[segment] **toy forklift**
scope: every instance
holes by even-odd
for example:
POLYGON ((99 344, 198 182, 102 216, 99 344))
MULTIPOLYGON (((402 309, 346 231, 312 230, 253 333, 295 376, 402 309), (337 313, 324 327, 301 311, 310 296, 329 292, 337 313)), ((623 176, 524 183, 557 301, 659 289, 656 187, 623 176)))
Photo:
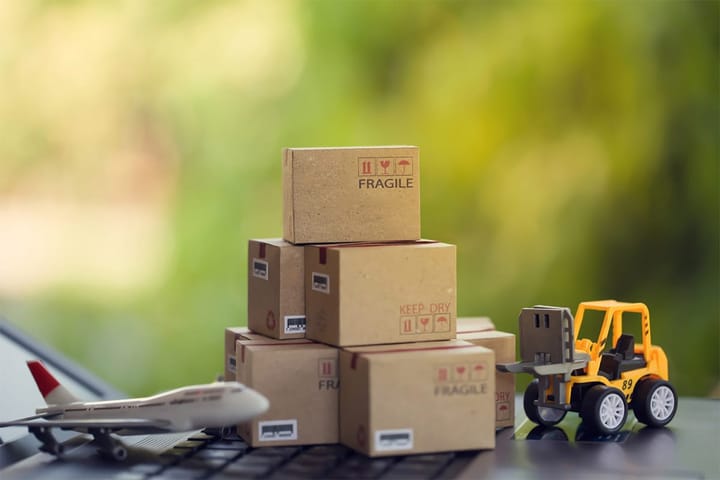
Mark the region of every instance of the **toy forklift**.
POLYGON ((628 303, 606 300, 580 303, 574 319, 568 307, 537 306, 523 309, 519 318, 520 362, 496 365, 499 372, 530 373, 536 377, 528 386, 524 395, 524 409, 528 419, 540 425, 551 426, 560 422, 568 411, 578 412, 584 423, 599 434, 614 434, 625 425, 629 404, 640 422, 653 427, 664 426, 672 420, 677 408, 677 394, 668 380, 667 358, 663 350, 651 343, 650 319, 647 306, 642 303, 628 303), (605 312, 596 343, 587 338, 578 338, 585 314, 589 310, 605 312), (623 313, 640 313, 642 332, 640 342, 636 344, 636 339, 623 331, 623 313), (611 332, 611 348, 604 351, 611 332))

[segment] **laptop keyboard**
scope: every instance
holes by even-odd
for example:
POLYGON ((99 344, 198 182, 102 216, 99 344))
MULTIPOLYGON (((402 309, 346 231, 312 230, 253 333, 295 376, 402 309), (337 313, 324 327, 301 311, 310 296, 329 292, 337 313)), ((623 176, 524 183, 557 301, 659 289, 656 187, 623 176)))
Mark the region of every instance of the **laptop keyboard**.
POLYGON ((202 479, 248 478, 271 479, 373 479, 392 478, 437 479, 454 478, 478 452, 453 452, 422 455, 370 458, 355 452, 341 445, 296 446, 251 448, 239 437, 220 439, 201 433, 192 436, 156 457, 152 462, 136 464, 113 478, 117 480, 202 479))

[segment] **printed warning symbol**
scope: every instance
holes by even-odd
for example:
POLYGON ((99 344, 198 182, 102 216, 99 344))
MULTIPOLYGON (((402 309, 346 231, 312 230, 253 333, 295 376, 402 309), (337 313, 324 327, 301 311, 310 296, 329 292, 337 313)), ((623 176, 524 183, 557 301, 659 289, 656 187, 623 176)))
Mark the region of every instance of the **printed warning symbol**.
POLYGON ((271 310, 269 310, 266 317, 266 325, 269 330, 274 330, 276 325, 276 320, 274 312, 271 310))
POLYGON ((359 176, 375 175, 375 159, 369 158, 358 158, 358 172, 359 176))
POLYGON ((378 162, 380 168, 378 174, 379 175, 387 176, 388 175, 394 175, 394 162, 390 159, 380 159, 378 162))
POLYGON ((450 331, 450 324, 449 317, 445 314, 434 315, 434 328, 433 326, 435 332, 446 332, 450 331))
POLYGON ((318 373, 321 378, 333 378, 337 377, 337 359, 320 359, 318 362, 318 373))
POLYGON ((412 316, 405 316, 400 318, 400 333, 404 335, 410 334, 414 334, 416 331, 415 322, 416 324, 416 317, 412 316))
POLYGON ((481 381, 487 379, 487 373, 488 369, 486 364, 483 362, 479 363, 473 364, 472 363, 470 373, 470 379, 474 381, 481 381))
POLYGON ((440 367, 438 367, 436 371, 435 381, 438 383, 442 383, 449 382, 450 380, 451 373, 450 372, 450 367, 444 366, 440 367))
POLYGON ((506 401, 496 402, 496 420, 500 421, 503 420, 509 420, 511 416, 511 412, 510 403, 506 401))
POLYGON ((453 381, 458 382, 467 381, 469 377, 469 370, 468 366, 463 364, 459 364, 454 366, 452 372, 453 377, 453 381))
POLYGON ((396 163, 395 174, 402 176, 408 175, 412 175, 413 171, 412 166, 412 162, 410 158, 400 158, 396 159, 396 163))
POLYGON ((419 316, 417 319, 417 333, 430 333, 433 331, 433 327, 430 316, 419 316))

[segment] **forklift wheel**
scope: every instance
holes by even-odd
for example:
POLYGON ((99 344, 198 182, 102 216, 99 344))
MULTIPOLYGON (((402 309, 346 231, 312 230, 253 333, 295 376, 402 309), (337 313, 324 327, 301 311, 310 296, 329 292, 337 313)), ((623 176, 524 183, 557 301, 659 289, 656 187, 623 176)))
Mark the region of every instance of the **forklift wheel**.
POLYGON ((601 385, 596 385, 587 392, 582 402, 581 412, 583 420, 591 430, 601 434, 613 434, 618 432, 626 422, 628 410, 626 401, 621 391, 616 388, 608 387, 601 385))
POLYGON ((663 380, 655 379, 648 379, 640 381, 634 391, 632 405, 636 418, 641 422, 651 427, 662 427, 669 423, 675 415, 677 408, 677 395, 671 384, 663 380))
POLYGON ((562 421, 566 414, 566 410, 544 407, 540 407, 534 404, 534 401, 539 399, 539 383, 536 378, 528 386, 524 394, 523 403, 525 413, 529 420, 537 424, 545 426, 553 426, 562 421))

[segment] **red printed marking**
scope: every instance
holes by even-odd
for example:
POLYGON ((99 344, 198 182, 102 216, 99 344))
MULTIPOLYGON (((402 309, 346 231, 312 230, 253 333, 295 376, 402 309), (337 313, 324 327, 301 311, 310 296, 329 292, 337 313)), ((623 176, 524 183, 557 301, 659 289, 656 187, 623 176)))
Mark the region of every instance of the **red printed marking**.
POLYGON ((324 266, 327 262, 327 248, 325 247, 320 247, 319 250, 319 263, 324 266))
POLYGON ((259 258, 263 259, 266 255, 266 244, 262 243, 260 243, 259 246, 259 258))
POLYGON ((273 330, 275 329, 276 323, 274 312, 271 310, 269 310, 266 317, 266 325, 268 329, 273 330))
POLYGON ((28 361, 27 364, 39 390, 43 397, 47 397, 52 391, 60 385, 59 383, 45 367, 40 361, 28 361))

